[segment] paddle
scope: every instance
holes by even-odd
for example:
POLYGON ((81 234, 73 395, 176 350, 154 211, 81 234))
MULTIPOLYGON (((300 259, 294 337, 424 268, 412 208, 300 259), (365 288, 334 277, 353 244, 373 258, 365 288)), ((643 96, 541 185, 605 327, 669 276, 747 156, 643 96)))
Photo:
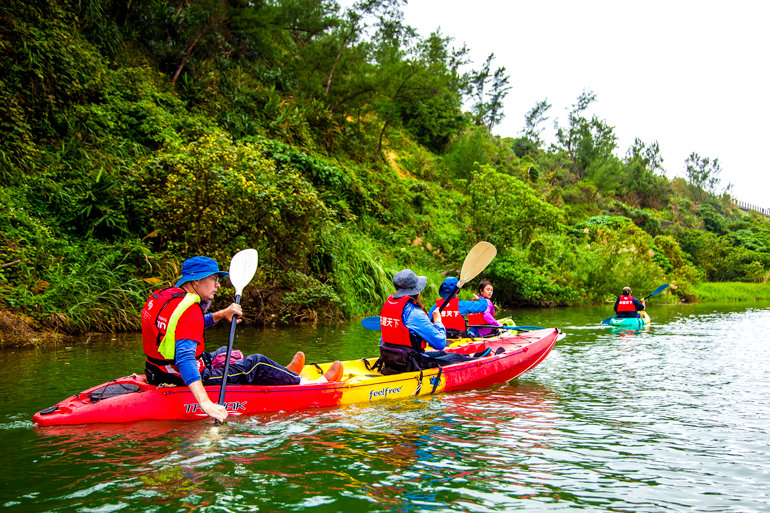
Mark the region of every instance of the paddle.
POLYGON ((368 317, 361 320, 361 323, 364 328, 377 331, 381 330, 380 317, 378 316, 371 316, 373 317, 368 317))
MULTIPOLYGON (((539 326, 510 326, 502 325, 504 326, 488 325, 468 325, 467 328, 485 328, 492 329, 497 328, 511 330, 518 330, 522 331, 547 329, 539 326)), ((367 329, 377 331, 381 330, 380 320, 380 316, 373 316, 362 319, 361 322, 362 326, 367 329)))
POLYGON ((467 328, 475 328, 496 329, 500 329, 518 331, 523 331, 536 330, 547 329, 542 327, 536 326, 508 326, 504 325, 500 326, 494 325, 467 325, 467 328))
MULTIPOLYGON (((657 288, 657 289, 647 296, 643 298, 645 300, 667 289, 670 285, 671 284, 664 284, 657 288)), ((610 321, 616 316, 612 316, 602 321, 601 324, 605 325, 609 325, 610 321)))
MULTIPOLYGON (((239 305, 243 289, 252 279, 256 271, 258 264, 258 252, 254 249, 247 249, 239 252, 231 259, 229 270, 229 277, 231 282, 235 289, 236 296, 235 303, 239 305)), ((235 331, 237 323, 237 317, 233 316, 231 322, 231 326, 226 356, 223 377, 218 402, 219 405, 224 405, 228 373, 234 338, 235 331)), ((216 427, 222 424, 218 418, 215 422, 216 427)))
POLYGON ((497 251, 493 245, 487 242, 483 241, 476 244, 467 255, 463 264, 460 275, 460 279, 454 289, 439 308, 441 313, 448 304, 455 296, 463 285, 474 278, 489 265, 496 255, 497 251))

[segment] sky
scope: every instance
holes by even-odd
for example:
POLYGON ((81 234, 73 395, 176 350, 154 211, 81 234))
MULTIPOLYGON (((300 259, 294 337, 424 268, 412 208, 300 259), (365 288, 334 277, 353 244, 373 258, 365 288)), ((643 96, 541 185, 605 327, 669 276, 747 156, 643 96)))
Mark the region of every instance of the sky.
POLYGON ((406 21, 424 38, 440 27, 443 35, 454 38, 454 47, 468 46, 473 69, 480 69, 490 52, 496 54, 491 69, 505 66, 512 87, 504 103, 505 119, 492 132, 503 137, 515 137, 523 130, 525 114, 538 102, 546 99, 552 105, 544 137, 547 145, 555 141, 554 119, 566 126, 568 111, 584 89, 592 90, 598 99, 587 112, 607 121, 618 137, 618 156, 622 157, 637 137, 648 144, 658 140, 667 177, 685 176, 685 159, 693 152, 719 161, 721 168, 719 192, 732 182, 734 198, 765 208, 770 207, 770 161, 764 155, 770 136, 770 28, 770 1, 650 0, 645 2, 564 0, 411 0, 403 9, 406 21))

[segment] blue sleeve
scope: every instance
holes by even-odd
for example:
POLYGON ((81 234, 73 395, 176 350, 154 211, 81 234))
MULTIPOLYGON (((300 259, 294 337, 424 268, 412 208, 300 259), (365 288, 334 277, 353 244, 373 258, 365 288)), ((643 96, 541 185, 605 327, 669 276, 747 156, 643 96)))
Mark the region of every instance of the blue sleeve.
POLYGON ((640 311, 644 310, 644 305, 638 299, 634 298, 633 299, 633 300, 636 311, 640 311))
POLYGON ((486 301, 477 300, 473 301, 459 300, 459 313, 464 316, 473 313, 484 313, 488 306, 486 301))
POLYGON ((446 345, 446 330, 441 322, 436 323, 432 323, 426 313, 419 308, 407 302, 403 316, 403 320, 410 332, 414 333, 436 350, 442 350, 446 345))
POLYGON ((614 307, 614 311, 617 313, 618 306, 620 297, 619 296, 616 300, 614 307))
POLYGON ((175 353, 175 364, 178 368, 184 382, 187 386, 196 381, 201 380, 201 376, 198 368, 198 364, 195 357, 196 355, 197 342, 187 339, 176 340, 175 353))
POLYGON ((216 324, 213 320, 213 316, 212 312, 204 315, 204 329, 208 328, 216 324))

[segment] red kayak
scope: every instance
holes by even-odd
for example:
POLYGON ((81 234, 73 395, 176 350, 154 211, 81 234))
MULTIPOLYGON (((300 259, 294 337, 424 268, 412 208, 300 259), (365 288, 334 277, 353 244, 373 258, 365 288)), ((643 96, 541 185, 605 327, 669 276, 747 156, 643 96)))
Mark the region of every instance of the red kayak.
MULTIPOLYGON (((488 348, 492 350, 490 355, 473 360, 427 370, 386 376, 370 369, 376 358, 363 359, 343 362, 344 370, 342 381, 317 385, 275 386, 256 386, 228 385, 226 395, 226 406, 230 415, 247 415, 265 412, 287 411, 402 398, 448 391, 483 388, 512 380, 538 365, 550 352, 561 333, 557 328, 526 332, 520 335, 474 342, 446 350, 462 354, 473 354, 488 348)), ((143 420, 194 420, 206 417, 188 387, 158 387, 147 383, 144 376, 135 374, 95 386, 35 414, 33 420, 39 426, 129 422, 143 420)), ((328 364, 306 365, 301 374, 304 378, 315 379, 329 368, 328 364)), ((207 386, 206 390, 214 402, 218 399, 219 386, 207 386)))

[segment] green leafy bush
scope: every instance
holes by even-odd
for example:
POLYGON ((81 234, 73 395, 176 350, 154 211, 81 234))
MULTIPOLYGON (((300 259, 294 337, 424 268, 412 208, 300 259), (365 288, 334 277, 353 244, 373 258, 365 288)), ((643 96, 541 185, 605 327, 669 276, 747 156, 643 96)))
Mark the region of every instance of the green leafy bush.
POLYGON ((296 172, 278 172, 274 162, 266 158, 258 146, 246 143, 234 143, 224 134, 214 133, 189 144, 171 146, 157 155, 146 160, 137 179, 146 196, 145 205, 153 213, 152 222, 157 230, 159 240, 182 255, 207 254, 223 262, 238 250, 254 246, 258 242, 269 257, 287 265, 296 265, 300 271, 307 268, 307 259, 322 236, 322 227, 331 220, 332 213, 324 204, 311 184, 296 172))

